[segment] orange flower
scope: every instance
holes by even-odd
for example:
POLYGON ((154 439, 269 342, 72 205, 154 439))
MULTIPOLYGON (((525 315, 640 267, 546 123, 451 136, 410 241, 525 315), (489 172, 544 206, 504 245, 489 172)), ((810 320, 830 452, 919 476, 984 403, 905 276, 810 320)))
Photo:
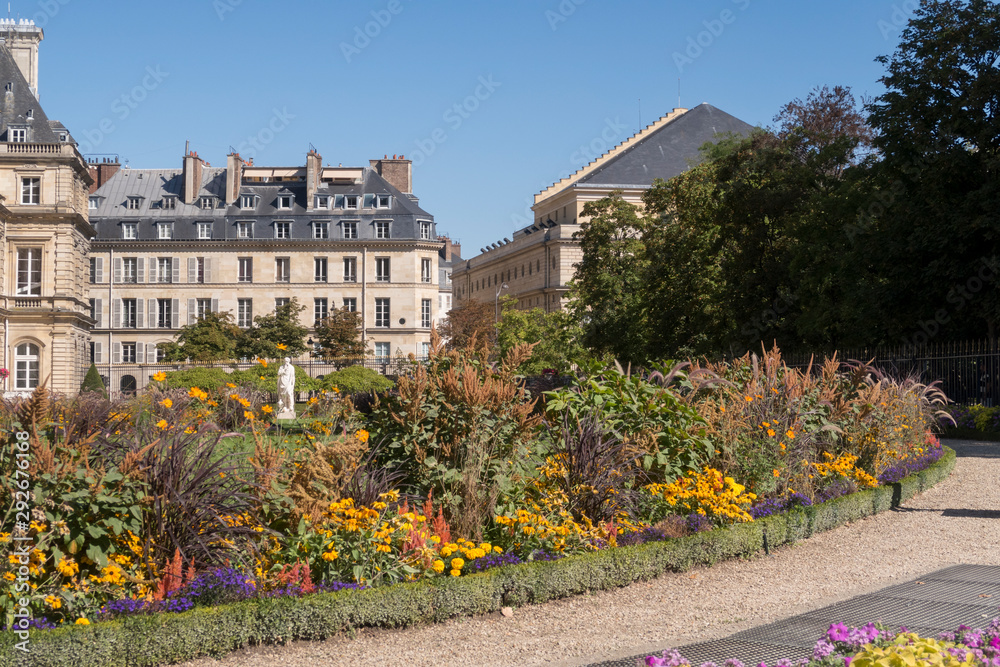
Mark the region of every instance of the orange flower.
POLYGON ((780 476, 780 473, 778 469, 774 469, 773 472, 774 477, 776 477, 776 478, 780 476))
POLYGON ((160 371, 156 373, 151 377, 152 381, 161 382, 165 381, 166 376, 164 371, 160 371))

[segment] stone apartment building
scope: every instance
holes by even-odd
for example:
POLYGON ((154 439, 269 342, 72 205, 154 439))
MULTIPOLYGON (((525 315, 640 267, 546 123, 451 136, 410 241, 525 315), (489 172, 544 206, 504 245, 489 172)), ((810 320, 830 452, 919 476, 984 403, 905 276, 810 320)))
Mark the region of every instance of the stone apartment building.
POLYGON ((4 88, 0 116, 0 258, 2 367, 10 372, 2 384, 5 393, 26 393, 48 379, 48 387, 59 392, 76 393, 87 369, 91 321, 87 298, 87 256, 94 231, 88 220, 88 192, 92 178, 67 129, 57 121, 49 120, 38 101, 38 47, 44 31, 27 20, 4 19, 0 23, 0 83, 4 88))
POLYGON ((158 344, 173 340, 180 329, 208 311, 231 311, 240 327, 249 327, 255 316, 267 314, 292 296, 307 307, 300 322, 308 327, 342 305, 362 313, 362 335, 372 354, 383 357, 427 353, 432 323, 440 316, 442 293, 451 289, 439 271, 443 241, 438 238, 433 217, 421 208, 412 191, 412 164, 400 155, 371 161, 367 167, 324 166, 318 151, 310 150, 302 166, 285 167, 257 166, 231 153, 224 168, 213 168, 194 152, 186 151, 180 169, 121 169, 116 161, 91 163, 96 189, 90 196, 90 220, 97 232, 89 257, 89 302, 94 323, 90 351, 96 364, 157 362, 158 344))
POLYGON ((498 296, 510 295, 516 298, 520 308, 542 308, 547 312, 563 308, 567 297, 568 285, 582 256, 580 244, 572 237, 580 228, 584 206, 619 190, 626 201, 641 206, 643 194, 657 177, 666 180, 682 173, 698 160, 700 147, 720 134, 732 133, 746 136, 753 127, 707 103, 691 109, 675 109, 571 175, 554 184, 534 197, 535 223, 516 232, 511 236, 480 250, 480 254, 458 263, 451 274, 456 308, 468 300, 495 301, 498 296))

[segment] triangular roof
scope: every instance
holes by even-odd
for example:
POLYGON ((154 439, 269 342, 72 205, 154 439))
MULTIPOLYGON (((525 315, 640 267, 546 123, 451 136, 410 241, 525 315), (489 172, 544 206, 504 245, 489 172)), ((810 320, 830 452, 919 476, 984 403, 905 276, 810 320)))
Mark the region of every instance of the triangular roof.
POLYGON ((0 43, 0 93, 3 97, 0 106, 0 140, 8 140, 7 130, 10 125, 29 128, 28 143, 58 143, 59 139, 53 130, 49 120, 7 47, 0 43), (29 109, 32 117, 28 118, 29 109))
POLYGON ((715 139, 720 134, 733 133, 746 136, 754 127, 706 102, 690 110, 675 109, 568 177, 561 180, 535 196, 536 204, 573 185, 605 186, 609 187, 650 186, 656 178, 667 180, 684 172, 698 159, 700 146, 715 139))

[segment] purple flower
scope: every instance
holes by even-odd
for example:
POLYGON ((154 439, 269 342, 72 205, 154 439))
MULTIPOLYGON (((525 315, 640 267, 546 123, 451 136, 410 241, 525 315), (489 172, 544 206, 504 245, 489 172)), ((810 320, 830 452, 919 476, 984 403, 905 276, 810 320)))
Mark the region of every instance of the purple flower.
POLYGON ((820 660, 832 654, 835 650, 835 646, 831 643, 821 638, 814 647, 813 658, 817 660, 820 660))
POLYGON ((659 658, 654 656, 648 656, 645 661, 645 664, 650 667, 665 667, 667 660, 663 658, 659 658))
POLYGON ((831 625, 827 632, 827 636, 831 641, 840 642, 845 642, 849 640, 849 629, 842 623, 831 624, 831 625))

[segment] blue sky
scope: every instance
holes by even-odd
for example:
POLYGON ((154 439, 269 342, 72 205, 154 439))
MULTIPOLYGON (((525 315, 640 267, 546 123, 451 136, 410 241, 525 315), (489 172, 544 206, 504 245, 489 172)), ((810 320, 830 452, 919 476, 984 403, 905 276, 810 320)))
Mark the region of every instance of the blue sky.
POLYGON ((179 168, 185 142, 215 166, 222 165, 231 145, 263 165, 301 165, 312 142, 328 164, 361 165, 385 154, 403 154, 414 160, 414 189, 423 207, 435 216, 439 231, 461 240, 465 257, 528 222, 532 195, 585 164, 602 148, 622 140, 678 105, 678 77, 683 108, 708 102, 754 125, 769 125, 780 106, 820 85, 849 85, 857 95, 880 95, 883 70, 874 57, 892 53, 916 0, 844 0, 838 3, 780 0, 629 1, 579 0, 424 2, 417 0, 340 1, 186 0, 171 3, 126 1, 42 0, 11 3, 11 17, 33 18, 46 32, 40 51, 39 89, 46 113, 68 125, 85 153, 115 153, 135 168, 179 168))

